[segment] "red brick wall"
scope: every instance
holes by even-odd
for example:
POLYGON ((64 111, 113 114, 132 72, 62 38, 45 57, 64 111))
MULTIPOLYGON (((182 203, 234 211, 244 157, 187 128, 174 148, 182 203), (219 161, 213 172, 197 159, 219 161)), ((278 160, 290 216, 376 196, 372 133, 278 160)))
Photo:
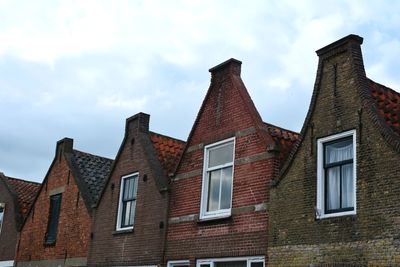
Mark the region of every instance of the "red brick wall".
POLYGON ((0 235, 0 261, 13 260, 15 255, 15 251, 17 240, 17 231, 15 211, 14 202, 12 196, 1 179, 0 180, 0 203, 5 203, 5 211, 2 225, 0 235))
MULTIPOLYGON (((156 177, 154 171, 150 168, 147 156, 144 150, 146 145, 143 139, 149 137, 147 132, 139 132, 138 125, 133 122, 130 126, 126 138, 127 141, 121 145, 119 156, 116 160, 115 168, 106 187, 96 211, 93 228, 94 237, 90 245, 90 249, 88 262, 88 266, 133 265, 153 265, 162 264, 163 258, 163 251, 166 227, 168 196, 168 192, 160 193, 155 181, 156 177), (120 182, 122 176, 130 174, 135 172, 139 172, 135 217, 133 231, 127 232, 116 232, 116 226, 120 189, 120 182), (147 179, 145 182, 142 176, 147 175, 147 179), (164 224, 160 229, 160 222, 164 224)), ((149 127, 144 124, 143 128, 149 127)))
POLYGON ((88 243, 90 235, 91 220, 87 209, 81 196, 78 197, 79 189, 71 172, 70 174, 68 165, 63 156, 61 159, 57 158, 50 170, 47 179, 46 184, 44 184, 34 205, 34 212, 31 211, 21 232, 19 248, 17 254, 17 261, 32 261, 69 258, 82 257, 86 257, 88 248, 88 243), (65 190, 62 194, 61 208, 58 227, 57 239, 55 245, 51 246, 44 245, 49 213, 50 195, 51 191, 64 186, 65 190))
POLYGON ((266 255, 268 217, 265 209, 258 211, 246 210, 247 207, 268 202, 268 192, 269 184, 273 174, 275 159, 270 157, 252 160, 248 163, 239 162, 245 158, 266 152, 266 141, 261 132, 255 129, 260 125, 261 121, 246 90, 239 77, 235 75, 213 78, 209 92, 187 144, 190 151, 185 152, 171 187, 170 208, 170 223, 168 227, 166 260, 191 260, 191 264, 195 264, 195 259, 217 257, 249 256, 266 255), (232 216, 228 219, 199 222, 200 205, 202 181, 202 175, 198 174, 191 177, 179 178, 184 174, 195 171, 202 174, 203 164, 204 146, 228 138, 236 135, 235 144, 235 162, 233 182, 232 216), (196 219, 183 222, 173 221, 179 216, 196 215, 196 219), (200 144, 200 148, 194 148, 200 144), (249 132, 244 131, 252 128, 249 132))

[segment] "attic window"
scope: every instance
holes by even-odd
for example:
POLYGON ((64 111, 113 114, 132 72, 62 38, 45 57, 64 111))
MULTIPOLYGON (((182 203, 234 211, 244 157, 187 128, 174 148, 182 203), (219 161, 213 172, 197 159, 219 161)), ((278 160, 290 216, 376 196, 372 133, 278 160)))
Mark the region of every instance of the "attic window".
POLYGON ((6 203, 0 203, 0 235, 1 233, 3 220, 4 220, 5 204, 6 203))
POLYGON ((136 204, 137 192, 137 187, 139 174, 137 173, 132 174, 121 177, 120 192, 120 196, 118 210, 117 224, 116 229, 117 231, 133 229, 136 204))
POLYGON ((318 165, 317 194, 317 217, 322 218, 355 214, 356 212, 356 134, 354 130, 323 138, 318 140, 318 165))
POLYGON ((235 139, 231 138, 206 146, 204 150, 204 170, 203 174, 202 197, 200 216, 200 218, 205 220, 219 218, 227 217, 231 215, 232 191, 233 178, 234 160, 234 151, 235 139))
POLYGON ((49 214, 47 231, 45 239, 45 245, 51 245, 55 244, 57 236, 57 231, 58 227, 61 204, 62 194, 58 194, 50 196, 50 207, 49 214))

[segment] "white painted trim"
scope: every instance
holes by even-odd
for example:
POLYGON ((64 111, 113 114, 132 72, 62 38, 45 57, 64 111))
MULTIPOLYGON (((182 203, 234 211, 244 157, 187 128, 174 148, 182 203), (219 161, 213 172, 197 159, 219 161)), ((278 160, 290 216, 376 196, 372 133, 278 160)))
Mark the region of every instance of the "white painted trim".
MULTIPOLYGON (((1 235, 2 227, 3 223, 5 219, 5 211, 6 207, 5 203, 0 203, 0 207, 3 208, 2 215, 2 220, 0 222, 0 233, 1 235)), ((1 264, 0 267, 2 267, 1 264)))
POLYGON ((217 262, 221 262, 240 261, 245 261, 247 262, 246 266, 249 267, 251 267, 251 263, 256 262, 263 262, 263 263, 265 267, 265 257, 263 256, 256 256, 254 257, 243 257, 223 258, 219 258, 201 259, 197 260, 196 265, 196 267, 200 267, 203 264, 207 264, 211 267, 214 267, 214 263, 217 262))
POLYGON ((0 261, 0 267, 13 267, 14 265, 14 261, 12 260, 10 261, 0 261))
MULTIPOLYGON (((128 178, 136 176, 135 187, 135 194, 137 198, 138 182, 139 178, 139 174, 138 172, 134 172, 136 173, 129 174, 121 177, 120 182, 119 190, 120 190, 119 196, 118 209, 117 218, 116 231, 130 230, 133 229, 133 226, 127 227, 119 227, 121 226, 122 206, 122 200, 123 192, 122 188, 124 184, 124 180, 128 178)), ((136 200, 135 202, 135 212, 136 214, 136 200)), ((134 217, 133 219, 133 224, 134 222, 134 217)), ((135 218, 135 214, 133 215, 135 218)))
POLYGON ((233 183, 234 173, 235 151, 235 137, 230 137, 232 138, 225 139, 212 144, 206 145, 204 148, 203 169, 202 184, 201 198, 200 209, 200 217, 199 215, 200 220, 209 220, 228 217, 231 216, 232 203, 233 195, 233 183), (229 209, 221 209, 216 211, 208 212, 206 211, 208 191, 208 185, 207 172, 211 170, 220 169, 228 166, 232 166, 231 195, 231 201, 229 209), (213 148, 221 146, 227 144, 233 142, 233 152, 232 163, 220 165, 219 166, 208 169, 208 151, 213 148))
POLYGON ((317 219, 321 219, 335 217, 354 215, 356 214, 357 205, 356 196, 357 188, 356 190, 357 172, 357 147, 356 130, 352 130, 341 133, 318 139, 317 142, 317 193, 316 214, 317 219), (324 187, 324 171, 323 164, 324 154, 323 156, 324 151, 323 147, 324 143, 347 137, 352 136, 353 140, 353 184, 354 206, 354 210, 334 213, 325 214, 324 195, 325 188, 324 187))
POLYGON ((168 261, 167 266, 170 267, 174 267, 181 266, 190 265, 190 261, 188 260, 176 260, 174 261, 168 261))

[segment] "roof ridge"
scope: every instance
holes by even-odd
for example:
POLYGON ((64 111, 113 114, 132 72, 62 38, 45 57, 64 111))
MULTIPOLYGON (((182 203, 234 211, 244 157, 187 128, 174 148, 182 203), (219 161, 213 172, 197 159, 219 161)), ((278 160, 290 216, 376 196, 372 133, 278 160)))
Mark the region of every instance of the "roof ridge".
POLYGON ((82 151, 81 150, 73 149, 74 152, 77 152, 85 154, 96 157, 105 159, 106 160, 114 161, 115 160, 104 156, 97 155, 95 154, 82 151))
POLYGON ((382 87, 386 90, 390 91, 398 95, 399 96, 400 96, 400 92, 398 92, 395 90, 389 87, 375 81, 367 77, 366 78, 368 81, 378 85, 382 87))
POLYGON ((158 132, 149 131, 150 134, 154 134, 157 135, 170 139, 183 143, 187 143, 186 142, 180 139, 173 137, 163 134, 157 133, 158 132))
POLYGON ((39 182, 31 181, 24 179, 12 177, 4 175, 7 179, 17 180, 20 181, 28 183, 40 185, 41 183, 39 182))
POLYGON ((284 128, 273 124, 269 123, 263 121, 264 124, 268 126, 274 127, 279 129, 282 130, 292 133, 296 135, 300 135, 300 133, 295 131, 284 128))

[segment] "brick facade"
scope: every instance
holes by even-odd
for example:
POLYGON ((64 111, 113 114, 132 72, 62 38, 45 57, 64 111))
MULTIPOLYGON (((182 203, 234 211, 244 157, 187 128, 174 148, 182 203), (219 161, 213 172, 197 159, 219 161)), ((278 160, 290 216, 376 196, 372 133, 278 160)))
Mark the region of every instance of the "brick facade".
POLYGON ((81 175, 81 171, 76 153, 82 153, 72 149, 72 139, 63 139, 57 143, 56 155, 44 180, 33 206, 25 222, 21 232, 16 259, 18 266, 85 266, 91 230, 91 211, 87 193, 82 187, 81 175), (50 203, 50 197, 56 194, 62 195, 57 235, 55 243, 51 245, 46 245, 45 240, 49 217, 50 203))
POLYGON ((127 118, 125 135, 117 156, 112 172, 95 211, 93 222, 93 237, 90 247, 88 266, 129 266, 162 265, 165 248, 165 239, 167 224, 168 200, 169 195, 168 190, 169 173, 173 172, 180 157, 184 142, 154 133, 149 132, 149 115, 140 113, 128 119, 127 118), (134 217, 133 229, 125 230, 117 230, 117 219, 122 177, 134 173, 138 173, 136 207, 134 217))
MULTIPOLYGON (((271 199, 269 229, 269 245, 268 254, 269 266, 400 266, 400 243, 399 239, 400 221, 400 197, 399 174, 400 170, 399 137, 379 116, 378 108, 371 96, 371 81, 366 78, 361 51, 362 37, 350 35, 318 51, 319 61, 314 91, 309 111, 301 133, 301 139, 271 191, 271 199), (356 214, 321 219, 316 209, 317 197, 317 141, 321 138, 344 132, 354 130, 356 137, 355 147, 356 151, 355 165, 356 171, 356 214)), ((379 98, 388 105, 390 99, 380 93, 379 98)), ((383 113, 391 113, 396 109, 392 107, 383 113)), ((395 95, 394 91, 389 93, 395 95)))
POLYGON ((265 257, 267 246, 267 235, 268 215, 266 211, 269 199, 268 187, 279 165, 279 154, 277 144, 268 130, 268 126, 262 121, 240 77, 241 62, 231 59, 210 70, 212 74, 211 84, 188 139, 187 146, 171 184, 171 191, 166 261, 188 260, 193 267, 198 259, 221 257, 239 257, 258 256, 265 257), (199 219, 202 188, 202 179, 205 146, 231 137, 235 139, 232 204, 231 217, 214 220, 203 220, 199 219))

